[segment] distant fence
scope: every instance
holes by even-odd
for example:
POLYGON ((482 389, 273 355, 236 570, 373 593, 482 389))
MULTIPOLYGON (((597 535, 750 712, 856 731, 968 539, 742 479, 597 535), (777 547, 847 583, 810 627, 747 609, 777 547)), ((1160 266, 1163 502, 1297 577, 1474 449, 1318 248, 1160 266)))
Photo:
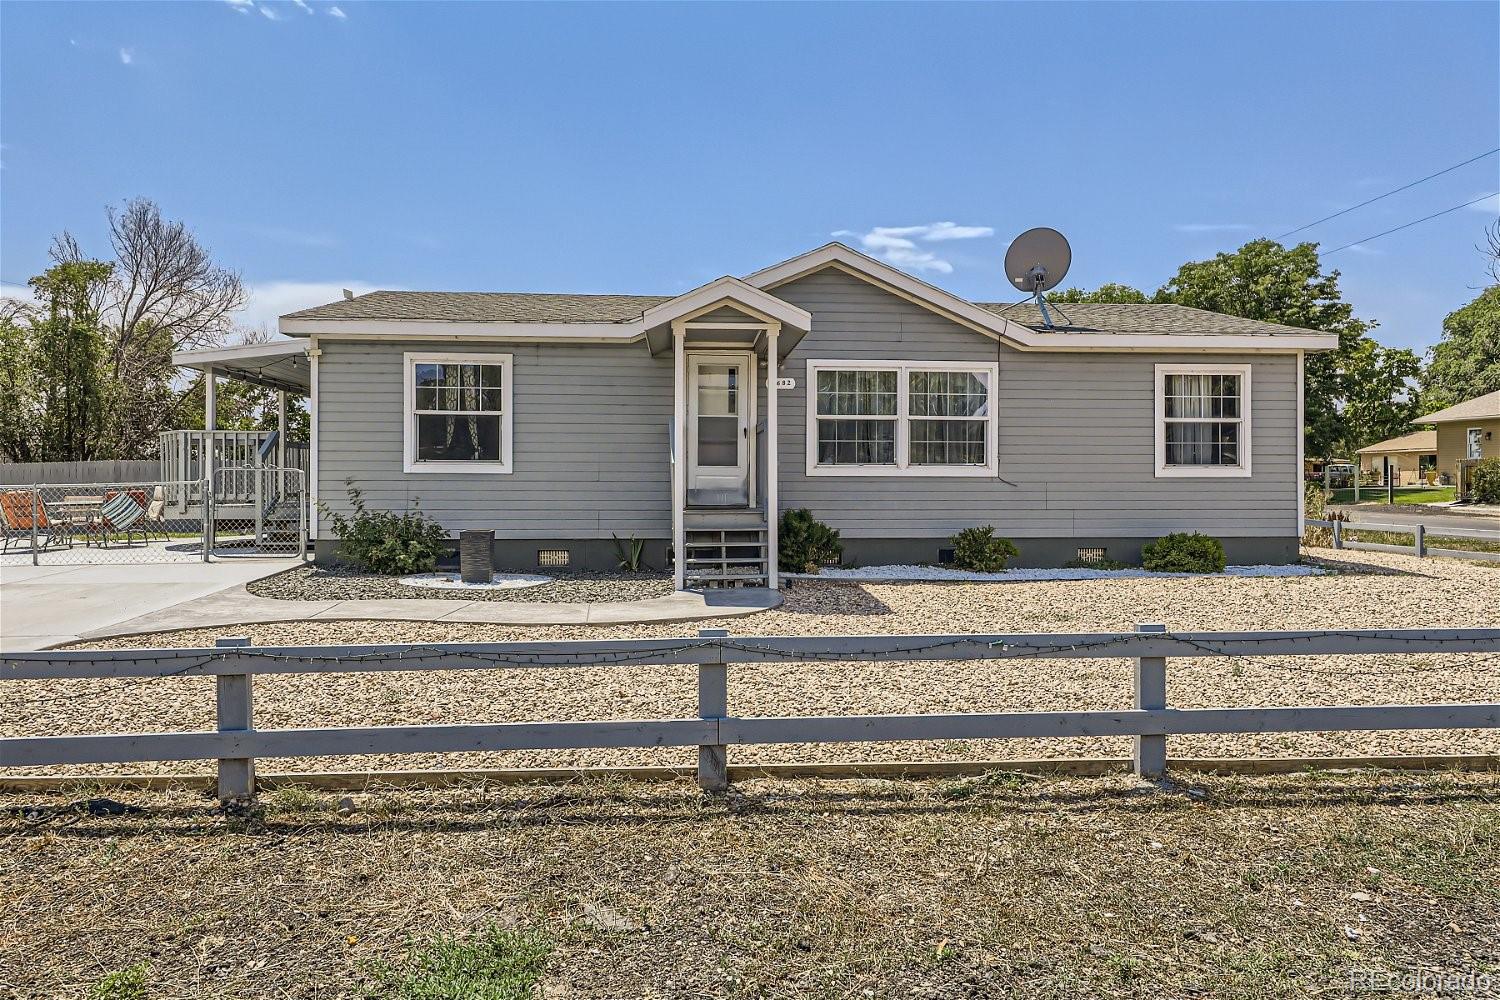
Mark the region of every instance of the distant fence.
POLYGON ((695 639, 630 639, 470 644, 251 647, 246 639, 221 639, 213 649, 76 651, 0 654, 0 681, 213 676, 217 685, 217 731, 0 738, 0 767, 218 759, 218 794, 226 800, 255 793, 255 758, 633 747, 698 747, 697 782, 709 791, 728 785, 728 745, 1133 736, 1135 773, 1157 777, 1168 768, 1166 739, 1169 735, 1500 728, 1500 703, 1175 709, 1167 706, 1167 657, 1270 656, 1414 653, 1500 653, 1500 628, 1168 633, 1162 625, 1138 625, 1132 633, 733 638, 721 630, 705 630, 695 639), (601 667, 615 665, 697 665, 697 718, 260 730, 254 726, 252 688, 255 675, 482 669, 601 667), (1134 658, 1134 707, 1129 710, 791 717, 739 717, 728 714, 728 665, 744 663, 898 662, 943 661, 956 673, 964 661, 1124 658, 1134 658))
POLYGON ((1493 561, 1500 562, 1500 551, 1488 551, 1453 549, 1430 544, 1427 536, 1458 538, 1472 538, 1500 544, 1500 518, 1495 529, 1482 529, 1431 527, 1418 523, 1389 523, 1360 520, 1355 521, 1306 519, 1307 526, 1331 528, 1333 536, 1332 544, 1335 549, 1344 548, 1405 554, 1409 553, 1420 557, 1433 556, 1493 561), (1409 546, 1353 540, 1345 537, 1347 532, 1372 531, 1413 535, 1413 543, 1409 546))
POLYGON ((0 464, 0 485, 28 485, 40 483, 59 484, 126 483, 158 480, 161 464, 156 460, 122 460, 117 461, 55 462, 0 464))

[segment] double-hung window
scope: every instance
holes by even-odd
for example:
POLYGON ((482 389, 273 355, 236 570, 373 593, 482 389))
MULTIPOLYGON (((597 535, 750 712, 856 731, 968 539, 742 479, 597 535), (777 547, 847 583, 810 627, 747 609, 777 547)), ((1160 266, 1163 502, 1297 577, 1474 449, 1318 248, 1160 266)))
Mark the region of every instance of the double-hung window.
POLYGON ((996 365, 961 362, 809 361, 808 366, 808 410, 807 471, 809 475, 991 476, 995 474, 995 401, 996 365))
POLYGON ((1246 477, 1251 474, 1250 365, 1194 365, 1160 364, 1155 366, 1156 476, 1161 477, 1246 477))
POLYGON ((406 472, 444 472, 507 473, 511 471, 512 435, 512 356, 508 354, 433 354, 407 353, 404 357, 405 400, 404 467, 406 472))

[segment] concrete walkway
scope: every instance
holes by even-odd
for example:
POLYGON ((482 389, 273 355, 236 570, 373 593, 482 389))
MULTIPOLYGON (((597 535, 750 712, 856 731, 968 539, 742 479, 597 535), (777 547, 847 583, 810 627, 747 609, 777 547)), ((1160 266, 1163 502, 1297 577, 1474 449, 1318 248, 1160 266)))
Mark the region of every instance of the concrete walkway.
POLYGON ((266 599, 250 594, 243 584, 85 633, 78 638, 93 639, 194 628, 223 627, 255 623, 333 620, 388 620, 475 623, 530 626, 659 623, 752 615, 779 606, 783 600, 778 592, 757 588, 678 592, 667 596, 634 601, 587 604, 450 599, 446 600, 410 599, 301 601, 266 599))
POLYGON ((204 563, 200 561, 89 565, 0 565, 0 651, 35 650, 75 640, 84 634, 106 631, 114 625, 203 597, 283 571, 298 564, 297 558, 240 558, 204 563))

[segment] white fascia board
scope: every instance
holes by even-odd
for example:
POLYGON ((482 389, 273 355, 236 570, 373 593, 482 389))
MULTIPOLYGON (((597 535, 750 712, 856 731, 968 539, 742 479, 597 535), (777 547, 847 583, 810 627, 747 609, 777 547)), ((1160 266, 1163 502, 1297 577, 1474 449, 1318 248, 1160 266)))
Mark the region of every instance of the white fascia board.
POLYGON ((1093 351, 1146 351, 1165 353, 1181 350, 1196 352, 1281 353, 1292 354, 1302 351, 1335 350, 1338 345, 1338 336, 1334 334, 1279 335, 1229 334, 1123 334, 1037 333, 1032 344, 1021 345, 1021 350, 1058 352, 1088 350, 1093 351))
POLYGON ((265 343, 223 348, 200 349, 173 352, 172 363, 177 366, 197 368, 202 365, 307 354, 308 348, 307 341, 273 341, 265 343))
POLYGON ((642 336, 643 328, 639 320, 626 323, 599 322, 587 323, 520 323, 459 321, 316 319, 291 319, 284 317, 277 322, 282 334, 305 336, 356 335, 366 337, 413 338, 440 337, 446 339, 466 338, 500 340, 590 340, 600 342, 630 342, 642 336))
POLYGON ((724 276, 647 310, 643 314, 642 326, 647 329, 725 305, 731 306, 741 304, 769 318, 804 331, 810 328, 811 314, 744 280, 731 276, 724 276))

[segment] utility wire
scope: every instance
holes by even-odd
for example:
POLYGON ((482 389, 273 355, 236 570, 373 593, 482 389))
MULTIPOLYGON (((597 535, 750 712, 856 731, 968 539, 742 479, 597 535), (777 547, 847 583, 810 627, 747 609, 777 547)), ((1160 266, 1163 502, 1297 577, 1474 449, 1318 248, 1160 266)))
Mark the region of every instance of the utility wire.
POLYGON ((1281 234, 1276 239, 1280 240, 1289 236, 1343 215, 1410 188, 1492 155, 1500 151, 1500 146, 1479 155, 1382 194, 1363 202, 1281 234))
POLYGON ((1366 243, 1461 209, 1500 195, 1500 190, 1424 217, 1366 238, 1350 242, 1332 250, 1321 252, 1319 256, 1327 256, 1360 244, 1366 243))

